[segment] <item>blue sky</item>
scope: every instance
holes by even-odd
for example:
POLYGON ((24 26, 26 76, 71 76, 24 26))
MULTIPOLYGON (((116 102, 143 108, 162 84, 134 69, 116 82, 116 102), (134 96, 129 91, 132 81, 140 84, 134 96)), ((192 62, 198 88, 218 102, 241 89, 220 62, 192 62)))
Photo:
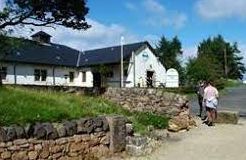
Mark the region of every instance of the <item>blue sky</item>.
MULTIPOLYGON (((87 20, 93 27, 86 31, 76 31, 59 27, 55 30, 51 28, 36 28, 37 31, 41 29, 49 33, 53 36, 53 42, 60 43, 82 50, 109 46, 111 45, 119 45, 121 36, 125 36, 125 43, 148 40, 154 47, 159 38, 163 35, 169 38, 177 35, 183 44, 184 56, 187 57, 196 54, 196 47, 203 39, 220 34, 224 36, 227 41, 234 42, 238 42, 243 55, 245 55, 246 49, 246 0, 88 0, 88 6, 90 9, 87 20)), ((14 34, 29 37, 32 33, 27 29, 25 30, 21 29, 14 34)))
POLYGON ((154 44, 157 42, 162 35, 171 38, 177 35, 182 42, 185 53, 185 56, 194 55, 196 51, 196 47, 203 39, 220 34, 224 36, 226 40, 233 42, 238 42, 243 53, 246 51, 246 0, 170 0, 115 0, 93 1, 92 0, 87 2, 90 9, 89 18, 109 26, 112 24, 116 24, 123 27, 130 34, 132 34, 137 37, 136 39, 142 40, 146 39, 150 41, 154 44))

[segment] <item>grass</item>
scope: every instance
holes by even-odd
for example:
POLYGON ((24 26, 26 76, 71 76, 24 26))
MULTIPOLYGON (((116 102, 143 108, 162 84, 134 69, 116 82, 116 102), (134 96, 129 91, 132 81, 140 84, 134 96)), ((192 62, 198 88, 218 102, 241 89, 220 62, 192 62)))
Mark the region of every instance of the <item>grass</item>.
POLYGON ((167 126, 168 118, 151 113, 146 113, 136 112, 132 113, 111 102, 99 97, 79 96, 73 94, 61 93, 63 92, 44 91, 28 89, 20 87, 0 87, 0 125, 5 126, 14 124, 18 124, 23 125, 27 123, 44 122, 58 122, 67 119, 67 120, 80 118, 85 117, 92 117, 100 115, 123 115, 129 118, 133 123, 135 131, 142 133, 145 133, 147 130, 147 126, 151 125, 157 128, 164 128, 167 126))
POLYGON ((229 79, 225 81, 225 87, 228 87, 226 88, 231 87, 237 87, 243 84, 238 80, 235 80, 229 79))

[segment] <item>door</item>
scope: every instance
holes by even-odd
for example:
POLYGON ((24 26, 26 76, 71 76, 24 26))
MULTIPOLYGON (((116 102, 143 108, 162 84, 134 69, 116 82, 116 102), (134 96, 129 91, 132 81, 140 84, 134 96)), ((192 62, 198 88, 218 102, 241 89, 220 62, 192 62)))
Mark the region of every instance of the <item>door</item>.
POLYGON ((147 75, 146 80, 147 87, 151 87, 152 89, 153 85, 153 79, 154 71, 147 71, 147 75))
POLYGON ((101 88, 101 74, 97 72, 98 73, 93 73, 93 87, 96 87, 101 88))

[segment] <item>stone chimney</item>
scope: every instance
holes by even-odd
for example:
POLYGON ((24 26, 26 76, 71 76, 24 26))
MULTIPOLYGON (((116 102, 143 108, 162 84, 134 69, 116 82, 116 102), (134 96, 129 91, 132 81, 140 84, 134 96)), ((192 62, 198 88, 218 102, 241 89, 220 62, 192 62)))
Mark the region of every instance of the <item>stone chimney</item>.
POLYGON ((50 40, 52 36, 42 31, 40 31, 36 33, 31 36, 32 38, 32 40, 42 43, 49 43, 52 41, 50 40))

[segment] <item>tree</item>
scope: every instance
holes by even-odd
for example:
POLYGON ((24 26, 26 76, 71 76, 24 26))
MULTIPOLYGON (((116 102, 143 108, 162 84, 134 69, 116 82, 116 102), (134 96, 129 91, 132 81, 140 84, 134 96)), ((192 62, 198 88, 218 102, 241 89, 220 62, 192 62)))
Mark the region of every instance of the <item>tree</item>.
POLYGON ((182 45, 178 37, 174 37, 172 40, 168 40, 167 38, 163 36, 160 40, 157 46, 156 47, 156 52, 159 57, 160 62, 164 65, 166 69, 175 68, 179 73, 180 79, 180 83, 183 84, 184 82, 184 69, 181 65, 181 63, 178 58, 182 53, 182 45))
POLYGON ((203 40, 203 42, 199 44, 198 49, 198 59, 204 56, 205 55, 214 59, 214 61, 212 62, 207 61, 209 62, 207 63, 212 63, 219 69, 217 70, 223 71, 221 75, 220 76, 224 78, 237 79, 242 79, 246 69, 244 65, 241 61, 242 61, 243 57, 239 55, 240 51, 238 48, 237 42, 232 44, 230 43, 225 41, 223 37, 220 35, 217 36, 213 38, 208 38, 207 40, 203 40))
POLYGON ((44 26, 53 25, 53 24, 75 29, 86 29, 90 27, 85 20, 85 17, 89 10, 86 6, 86 0, 74 0, 70 1, 66 0, 7 0, 5 8, 0 13, 0 29, 4 29, 9 26, 15 26, 19 24, 23 25, 44 26))
POLYGON ((187 81, 191 86, 195 84, 200 80, 208 80, 215 81, 219 79, 220 79, 222 73, 218 68, 218 66, 213 62, 217 61, 212 57, 206 56, 208 55, 204 55, 197 58, 190 58, 187 63, 186 68, 186 75, 187 81), (211 63, 212 62, 214 63, 211 63))
MULTIPOLYGON (((8 33, 12 31, 6 28, 11 27, 18 25, 25 26, 23 25, 54 27, 54 25, 64 26, 65 27, 80 30, 86 30, 91 26, 86 22, 85 17, 89 10, 86 4, 86 0, 42 0, 6 0, 6 4, 4 8, 0 13, 0 62, 6 54, 11 53, 14 49, 22 44, 20 39, 10 38, 7 37, 8 33)), ((0 85, 2 84, 1 71, 2 68, 0 63, 0 85)))

